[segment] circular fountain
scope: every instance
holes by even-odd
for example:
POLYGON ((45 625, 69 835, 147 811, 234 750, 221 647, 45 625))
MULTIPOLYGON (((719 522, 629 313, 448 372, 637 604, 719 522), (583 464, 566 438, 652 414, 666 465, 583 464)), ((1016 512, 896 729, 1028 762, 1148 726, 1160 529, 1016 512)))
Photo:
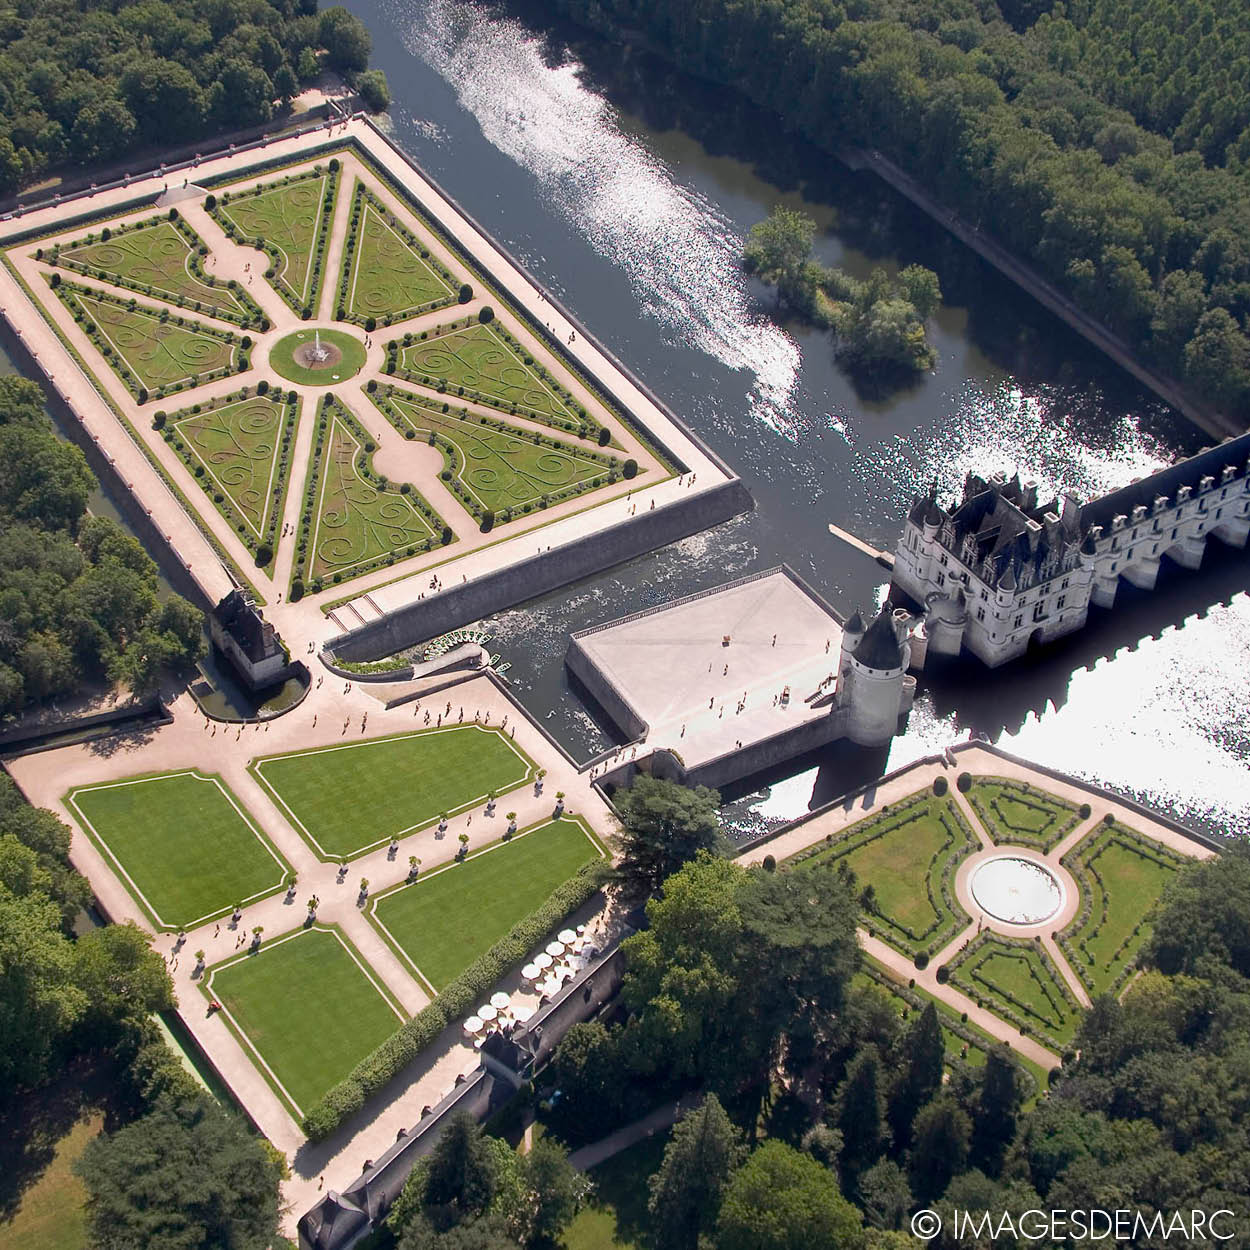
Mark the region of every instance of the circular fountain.
POLYGON ((987 860, 976 867, 969 882, 969 889, 978 906, 990 916, 1005 923, 1026 927, 1040 925, 1056 914, 1064 904, 1064 890, 1057 877, 1042 864, 1019 855, 1000 855, 987 860))

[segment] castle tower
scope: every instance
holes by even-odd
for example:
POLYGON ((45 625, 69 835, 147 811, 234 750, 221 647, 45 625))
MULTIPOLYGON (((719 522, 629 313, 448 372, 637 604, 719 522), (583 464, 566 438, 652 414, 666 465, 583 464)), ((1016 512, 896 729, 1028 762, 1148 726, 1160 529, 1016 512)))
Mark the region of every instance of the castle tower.
POLYGON ((900 640, 892 609, 888 605, 880 610, 847 657, 843 680, 844 702, 847 712, 847 736, 859 745, 874 746, 885 744, 897 733, 900 718, 909 708, 915 680, 905 675, 908 658, 908 644, 900 640))

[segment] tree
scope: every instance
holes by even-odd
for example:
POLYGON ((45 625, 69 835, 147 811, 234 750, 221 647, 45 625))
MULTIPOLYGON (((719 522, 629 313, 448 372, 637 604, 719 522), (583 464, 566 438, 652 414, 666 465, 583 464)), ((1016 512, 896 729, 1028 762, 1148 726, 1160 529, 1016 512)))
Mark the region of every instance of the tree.
POLYGON ((910 1178, 912 1189, 918 1202, 928 1204, 942 1196, 952 1178, 964 1169, 968 1155, 971 1123, 967 1115, 951 1097, 942 1094, 922 1108, 915 1119, 910 1162, 910 1178))
POLYGON ((52 812, 30 806, 8 775, 0 774, 0 835, 10 835, 35 855, 40 873, 48 883, 40 888, 58 904, 61 910, 63 931, 67 932, 80 911, 90 905, 92 896, 89 884, 69 863, 71 832, 52 812))
POLYGON ((660 1168, 650 1179, 648 1208, 651 1214, 658 1250, 697 1250, 702 1237, 713 1229, 726 1183, 747 1154, 739 1133, 729 1119, 715 1094, 708 1094, 701 1106, 675 1125, 660 1168))
POLYGON ((299 83, 295 73, 289 65, 284 63, 275 72, 272 79, 273 88, 283 105, 289 105, 299 92, 299 83))
POLYGON ((702 851, 718 850, 722 842, 718 810, 720 799, 716 792, 705 787, 688 788, 673 782, 639 774, 630 789, 615 795, 621 828, 619 839, 622 853, 617 872, 620 879, 639 892, 653 893, 667 877, 702 851))
POLYGON ((857 1210, 839 1193, 835 1178, 811 1157, 780 1142, 768 1140, 756 1150, 728 1181, 718 1220, 717 1243, 719 1250, 814 1250, 818 1247, 841 1250, 855 1250, 862 1245, 862 1224, 857 1210))
POLYGON ((915 308, 917 316, 923 321, 933 316, 941 305, 941 292, 938 277, 933 271, 918 265, 910 265, 901 270, 898 276, 899 284, 905 298, 915 308))
POLYGON ((356 87, 358 93, 365 104, 372 112, 379 113, 384 111, 389 107, 391 96, 385 74, 381 69, 367 70, 358 76, 356 87))
POLYGON ((914 1200, 904 1171, 893 1159, 880 1159, 860 1175, 858 1184, 859 1198, 867 1218, 880 1229, 900 1229, 906 1216, 914 1206, 914 1200))
POLYGON ((552 1107, 550 1123, 567 1140, 580 1140, 587 1129, 601 1128, 618 1123, 623 1107, 623 1085, 620 1056, 616 1042, 602 1023, 598 1020, 574 1024, 564 1036, 552 1057, 552 1072, 560 1097, 552 1107))
POLYGON ((519 1222, 524 1226, 526 1244, 533 1246, 545 1246, 554 1244, 559 1235, 575 1216, 589 1188, 589 1184, 583 1174, 569 1164, 567 1154, 550 1138, 544 1137, 536 1141, 521 1163, 521 1177, 524 1194, 524 1214, 519 1222))
POLYGON ((89 494, 96 484, 80 449, 55 438, 48 428, 39 429, 23 424, 0 424, 0 514, 12 521, 26 521, 46 528, 74 530, 86 510, 89 494))
POLYGON ((171 1009, 174 1005, 172 986, 162 958, 149 944, 147 935, 132 923, 106 925, 83 934, 75 944, 75 981, 84 993, 87 1004, 79 1037, 79 1043, 107 1044, 123 1021, 171 1009))
POLYGON ((503 1221, 492 1217, 475 1218, 442 1231, 423 1216, 419 1216, 407 1225, 397 1244, 396 1250, 517 1250, 518 1243, 507 1231, 503 1221))
POLYGON ((899 1067, 898 1076, 889 1099, 889 1122, 895 1150, 900 1156, 910 1143, 912 1123, 918 1110, 933 1098, 941 1088, 945 1061, 943 1036, 935 1004, 930 1000, 900 1040, 898 1049, 899 1067))
POLYGON ((766 283, 777 287, 779 302, 806 304, 808 297, 806 271, 815 238, 815 222, 802 213, 777 204, 766 219, 751 227, 743 254, 743 267, 766 283))
POLYGON ((1250 390, 1250 340, 1226 309, 1216 308, 1205 312, 1199 321, 1193 337, 1183 350, 1186 377, 1222 404, 1237 406, 1243 403, 1250 390))
POLYGON ((273 83, 263 69, 240 58, 232 58, 223 65, 208 94, 208 107, 215 120, 224 128, 244 127, 263 123, 272 117, 272 101, 276 93, 273 83))
POLYGON ((38 1084, 46 1077, 51 1061, 88 1008, 87 998, 75 981, 74 947, 61 931, 61 911, 54 902, 36 888, 25 894, 16 894, 0 884, 0 1040, 0 1100, 20 1088, 38 1084))
POLYGON ((850 1188, 855 1185, 860 1174, 872 1165, 880 1155, 884 1145, 883 1109, 880 1087, 880 1062, 876 1050, 868 1046, 857 1054, 848 1067, 846 1077, 836 1099, 836 1125, 842 1136, 841 1171, 844 1186, 850 1188))
POLYGON ((341 6, 334 6, 323 11, 320 20, 320 43, 326 50, 330 67, 343 72, 358 72, 366 69, 371 49, 371 37, 367 28, 360 19, 341 6))
POLYGON ((277 1234, 279 1166, 272 1155, 234 1118, 205 1096, 178 1103, 164 1096, 151 1113, 117 1131, 90 1141, 76 1169, 87 1187, 86 1214, 94 1250, 129 1250, 158 1245, 164 1250, 267 1250, 277 1234))
POLYGON ((179 63, 159 57, 149 57, 134 64, 123 74, 120 85, 121 93, 136 122, 139 133, 146 142, 182 142, 202 132, 205 103, 202 89, 189 69, 179 63))
POLYGON ((444 1208, 449 1222, 457 1223, 488 1210, 498 1187, 497 1167, 494 1154, 481 1129, 469 1115, 463 1113, 454 1117, 443 1131, 430 1157, 425 1183, 424 1204, 427 1208, 444 1208))
POLYGON ((1001 1171, 1005 1150, 1015 1138, 1017 1115, 1022 1100, 1016 1064, 1006 1046, 1001 1043, 989 1050, 980 1085, 971 1146, 972 1164, 993 1177, 1001 1171))

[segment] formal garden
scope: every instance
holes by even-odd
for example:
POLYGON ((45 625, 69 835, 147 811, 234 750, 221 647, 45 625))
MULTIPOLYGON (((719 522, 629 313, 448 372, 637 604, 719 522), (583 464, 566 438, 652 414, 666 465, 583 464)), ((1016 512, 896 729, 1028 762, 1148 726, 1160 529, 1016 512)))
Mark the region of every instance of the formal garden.
MULTIPOLYGON (((262 757, 251 761, 250 769, 322 860, 336 861, 351 858, 438 821, 441 815, 454 815, 513 790, 536 777, 536 766, 503 729, 469 723, 444 726, 393 736, 262 757)), ((501 815, 495 822, 501 832, 505 822, 501 815)))
POLYGON ((97 849, 103 854, 153 925, 162 930, 185 930, 233 912, 237 903, 250 903, 279 889, 290 878, 290 868, 221 777, 189 769, 76 788, 65 795, 65 802, 97 849))
POLYGON ((971 780, 966 797, 994 842, 1030 847, 1046 854, 1076 828, 1083 816, 1078 808, 1026 782, 992 777, 979 777, 971 780))
POLYGON ((467 843, 464 858, 374 897, 369 911, 383 934, 433 991, 440 991, 537 908, 563 883, 587 864, 606 855, 602 844, 582 819, 567 815, 509 835, 507 817, 497 821, 496 839, 473 851, 467 843))
POLYGON ((199 404, 169 416, 157 411, 154 422, 225 518, 255 555, 257 564, 263 567, 273 562, 290 473, 291 450, 298 423, 299 400, 295 391, 287 393, 262 381, 254 395, 244 391, 199 404))
POLYGON ((420 438, 442 451, 444 463, 441 477, 472 516, 486 529, 565 499, 633 476, 637 465, 591 448, 584 448, 443 402, 387 386, 373 393, 374 401, 395 427, 408 439, 420 438))
POLYGON ((406 1016, 357 950, 336 927, 312 925, 269 941, 257 936, 243 953, 209 967, 199 980, 208 1001, 218 1003, 223 1018, 253 1057, 259 1070, 297 1120, 363 1057, 393 1033, 406 1016))
POLYGON ((452 531, 425 499, 407 482, 395 485, 371 470, 371 458, 377 446, 353 415, 330 394, 321 404, 305 484, 305 501, 293 570, 293 597, 377 568, 452 541, 452 531))
POLYGON ((357 180, 351 208, 351 220, 345 251, 336 316, 371 329, 378 324, 387 324, 472 298, 472 286, 458 280, 431 252, 428 246, 402 225, 363 183, 357 180))
POLYGON ((573 395, 502 325, 488 305, 473 316, 426 331, 411 332, 387 344, 388 371, 404 379, 556 428, 607 445, 610 438, 573 395))
POLYGON ((789 861, 801 867, 830 862, 845 863, 865 890, 865 926, 870 934, 878 936, 923 965, 972 921, 955 896, 954 875, 961 861, 978 848, 978 842, 951 797, 921 792, 854 824, 829 843, 815 846, 789 861))
POLYGON ((139 404, 248 369, 247 351, 252 341, 149 305, 69 282, 56 282, 52 283, 71 314, 139 404))
POLYGON ((206 244, 174 209, 167 216, 103 227, 98 237, 92 233, 83 239, 50 249, 46 257, 49 263, 125 289, 251 329, 268 329, 262 311, 235 279, 221 282, 204 270, 203 261, 210 254, 206 244))
POLYGON ((939 974, 977 1003, 1060 1055, 1074 1038, 1083 1011, 1058 968, 1038 940, 1015 939, 986 929, 974 938, 939 974))
POLYGON ((1151 934, 1151 916, 1164 889, 1186 860, 1166 847, 1115 821, 1101 824, 1064 856, 1062 862, 1077 882, 1081 895, 1079 913, 1057 938, 1068 961, 1091 997, 1119 991, 1133 970, 1138 952, 1151 934))
POLYGON ((325 255, 337 197, 339 162, 331 159, 327 168, 317 165, 313 169, 290 174, 275 182, 264 182, 250 190, 207 197, 206 206, 231 239, 264 252, 269 263, 264 276, 298 316, 305 318, 314 316, 319 305, 323 284, 325 255))

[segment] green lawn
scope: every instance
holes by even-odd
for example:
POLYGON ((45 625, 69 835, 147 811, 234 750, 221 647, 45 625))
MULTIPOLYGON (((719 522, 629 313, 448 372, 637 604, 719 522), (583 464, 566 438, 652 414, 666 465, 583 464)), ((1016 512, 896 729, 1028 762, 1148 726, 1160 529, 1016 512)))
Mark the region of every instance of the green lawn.
POLYGON ((65 802, 92 841, 100 848, 155 926, 166 929, 188 928, 229 912, 236 901, 248 902, 279 889, 286 879, 289 868, 219 777, 186 770, 78 788, 65 795, 65 802))
POLYGON ((401 319, 456 302, 459 282, 412 234, 391 221, 391 213, 358 181, 353 208, 360 213, 358 222, 350 232, 345 251, 343 283, 339 302, 349 320, 363 322, 369 317, 401 319))
POLYGON ((398 350, 399 367, 415 375, 415 380, 435 386, 444 381, 448 392, 565 428, 579 429, 585 420, 583 408, 568 391, 539 369, 517 341, 495 324, 474 322, 465 328, 438 327, 398 350))
POLYGON ((462 863, 452 864, 376 897, 370 907, 372 917, 430 985, 439 991, 541 904, 580 867, 601 855, 599 845, 581 821, 562 817, 472 855, 462 863))
POLYGON ((240 287, 222 282, 208 283, 196 252, 203 242, 185 222, 174 223, 163 217, 128 228, 111 227, 109 240, 74 242, 60 249, 56 257, 63 267, 87 271, 92 277, 176 303, 247 325, 260 319, 261 311, 240 287))
POLYGON ((265 539, 280 517, 289 472, 289 459, 283 446, 284 436, 293 443, 296 425, 293 407, 289 409, 281 392, 272 392, 197 412, 187 411, 173 415, 167 424, 181 439, 198 482, 210 496, 223 495, 218 506, 233 526, 241 518, 254 545, 265 539))
POLYGON ((860 886, 872 885, 876 899, 875 908, 864 920, 877 934, 906 953, 934 952, 971 921, 954 896, 953 869, 978 846, 951 800, 923 792, 848 827, 835 841, 812 856, 795 861, 801 866, 845 858, 856 875, 860 886))
POLYGON ((1041 947, 1031 942, 1015 942, 994 934, 985 934, 951 963, 951 981, 990 1010, 1012 1023, 1023 1023, 1044 1044, 1060 1050, 1074 1038, 1082 1013, 1054 964, 1041 947))
POLYGON ((352 378, 366 364, 366 350, 362 342, 346 332, 334 330, 312 330, 304 329, 286 336, 272 346, 268 363, 283 378, 304 385, 327 386, 352 378), (340 356, 338 361, 317 367, 307 367, 297 362, 293 353, 300 347, 315 341, 316 336, 323 343, 339 350, 340 356))
POLYGON ((637 1250, 652 1243, 653 1225, 648 1209, 649 1179, 661 1166, 664 1151, 670 1138, 670 1131, 665 1130, 630 1147, 590 1171, 589 1176, 594 1188, 590 1199, 563 1233, 562 1242, 565 1250, 637 1250))
POLYGON ((336 928, 316 926, 263 944, 256 954, 238 956, 208 969, 201 983, 205 995, 222 1003, 227 1021, 259 1062, 257 1067, 298 1118, 399 1027, 406 1016, 368 969, 367 964, 336 928))
POLYGON ((311 577, 338 581, 427 548, 441 532, 443 521, 417 492, 383 484, 367 467, 370 454, 364 431, 336 404, 330 408, 329 428, 313 447, 307 489, 312 517, 307 564, 311 577))
POLYGON ((62 283, 59 289, 71 309, 81 310, 94 326, 97 346, 110 348, 126 367, 118 370, 115 357, 108 361, 136 396, 140 387, 152 392, 199 383, 235 370, 241 361, 241 343, 233 335, 190 323, 178 324, 176 320, 141 306, 132 307, 112 297, 103 297, 62 283))
POLYGON ((508 508, 515 510, 569 493, 569 489, 583 483, 607 483, 611 464, 620 469, 621 461, 518 428, 492 428, 505 422, 487 424, 457 407, 442 413, 443 404, 394 391, 383 397, 373 397, 388 417, 399 414, 399 428, 427 436, 434 431, 454 479, 467 496, 475 516, 483 509, 499 513, 508 508))
POLYGON ((1023 782, 999 778, 976 778, 966 797, 995 843, 1022 845, 1048 852, 1080 822, 1077 808, 1056 797, 1023 782))
POLYGON ((443 811, 453 813, 483 802, 491 789, 502 795, 532 779, 536 767, 506 734, 496 728, 466 724, 256 759, 250 767, 322 858, 335 860, 354 856, 404 834, 430 826, 443 811))
POLYGON ((224 192, 213 211, 218 220, 233 225, 244 244, 249 242, 265 251, 271 260, 266 278, 296 313, 315 312, 321 289, 323 257, 333 213, 338 174, 326 168, 319 172, 309 171, 242 193, 224 192))
POLYGON ((1064 857, 1064 865, 1074 874, 1082 895, 1082 910, 1061 935, 1070 963, 1092 997, 1115 989, 1151 932, 1150 919, 1159 897, 1184 860, 1165 847, 1119 825, 1099 826, 1064 857))

